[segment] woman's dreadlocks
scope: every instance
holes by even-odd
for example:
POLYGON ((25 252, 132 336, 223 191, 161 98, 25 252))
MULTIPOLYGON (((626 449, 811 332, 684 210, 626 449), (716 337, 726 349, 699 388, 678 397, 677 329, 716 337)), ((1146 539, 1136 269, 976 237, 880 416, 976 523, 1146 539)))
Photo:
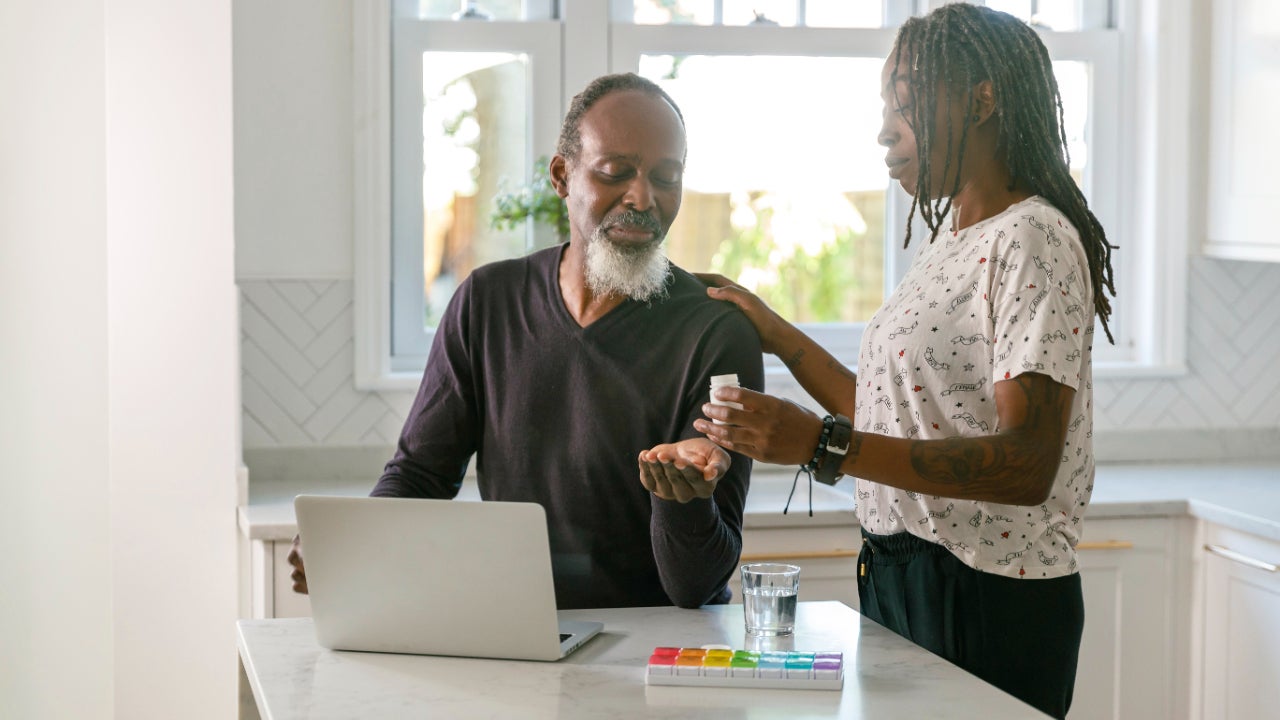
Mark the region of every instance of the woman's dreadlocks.
POLYGON ((945 127, 947 151, 942 178, 955 178, 953 186, 936 196, 931 184, 930 149, 940 129, 934 126, 940 85, 950 92, 967 91, 964 108, 973 107, 975 85, 990 80, 995 94, 995 112, 999 125, 999 151, 1011 174, 1010 191, 1019 186, 1044 198, 1067 217, 1077 230, 1088 260, 1096 311, 1109 341, 1115 343, 1107 322, 1112 310, 1103 288, 1115 295, 1110 243, 1070 173, 1061 100, 1048 52, 1033 28, 1007 13, 963 3, 949 3, 921 18, 912 18, 901 26, 895 45, 894 79, 908 78, 914 105, 912 126, 917 139, 919 177, 903 247, 911 240, 910 219, 918 209, 934 240, 952 207, 952 197, 959 191, 960 165, 972 116, 965 111, 957 152, 952 153, 953 133, 945 127))

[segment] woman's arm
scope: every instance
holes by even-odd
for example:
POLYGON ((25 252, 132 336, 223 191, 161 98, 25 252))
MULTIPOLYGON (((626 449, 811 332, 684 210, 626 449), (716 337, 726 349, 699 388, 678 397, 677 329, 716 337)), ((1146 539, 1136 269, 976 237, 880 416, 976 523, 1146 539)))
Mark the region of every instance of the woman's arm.
MULTIPOLYGON (((1074 390, 1039 373, 1025 373, 995 385, 999 430, 992 435, 931 440, 894 438, 867 432, 854 432, 840 469, 843 473, 909 491, 931 495, 1015 505, 1038 505, 1048 497, 1061 462, 1074 390)), ((709 405, 703 408, 708 417, 725 421, 727 426, 699 420, 694 427, 721 446, 765 462, 784 464, 806 464, 812 456, 821 430, 821 421, 805 408, 758 393, 733 388, 722 390, 724 399, 743 404, 743 410, 709 405)))
POLYGON ((755 295, 721 275, 713 274, 697 274, 698 279, 710 286, 707 293, 712 298, 729 302, 738 307, 751 322, 761 340, 762 349, 766 352, 778 356, 807 393, 830 413, 852 416, 855 403, 857 377, 852 371, 799 329, 779 316, 755 295))

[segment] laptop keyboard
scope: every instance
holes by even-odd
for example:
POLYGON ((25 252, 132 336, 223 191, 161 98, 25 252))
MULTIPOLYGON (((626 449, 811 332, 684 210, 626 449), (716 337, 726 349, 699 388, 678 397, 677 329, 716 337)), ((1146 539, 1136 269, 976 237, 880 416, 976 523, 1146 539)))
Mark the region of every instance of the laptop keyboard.
POLYGON ((656 647, 649 659, 646 674, 646 685, 711 686, 752 688, 841 690, 843 685, 843 656, 841 652, 808 652, 786 651, 759 652, 726 649, 722 647, 704 648, 656 647))
POLYGON ((569 633, 559 633, 559 639, 562 643, 573 636, 569 633))

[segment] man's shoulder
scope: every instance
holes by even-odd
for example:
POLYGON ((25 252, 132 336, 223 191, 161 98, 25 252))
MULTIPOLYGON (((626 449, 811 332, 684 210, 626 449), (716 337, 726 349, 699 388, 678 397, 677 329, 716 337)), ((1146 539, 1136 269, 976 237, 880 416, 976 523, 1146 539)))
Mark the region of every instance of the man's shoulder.
POLYGON ((671 268, 672 278, 668 301, 676 312, 695 318, 709 326, 713 325, 723 328, 724 332, 741 335, 757 336, 754 329, 745 315, 730 303, 712 298, 707 294, 707 286, 691 273, 673 264, 671 268))
POLYGON ((545 270, 547 265, 554 263, 559 251, 558 247, 552 247, 533 251, 527 255, 490 262, 475 268, 469 277, 474 278, 473 283, 485 283, 497 280, 505 280, 515 276, 521 276, 545 270))
POLYGON ((541 277, 547 277, 548 265, 554 265, 559 249, 554 247, 538 250, 521 257, 494 261, 474 268, 458 288, 473 297, 507 297, 526 294, 534 290, 537 284, 534 280, 541 277))

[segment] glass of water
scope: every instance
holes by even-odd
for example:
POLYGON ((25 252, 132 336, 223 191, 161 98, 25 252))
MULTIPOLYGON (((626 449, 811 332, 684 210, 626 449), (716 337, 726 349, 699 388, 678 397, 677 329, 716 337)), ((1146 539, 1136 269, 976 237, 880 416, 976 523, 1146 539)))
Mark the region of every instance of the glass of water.
POLYGON ((789 635, 794 632, 797 597, 799 584, 800 566, 772 563, 753 563, 741 566, 742 590, 746 633, 756 636, 774 636, 789 635))

